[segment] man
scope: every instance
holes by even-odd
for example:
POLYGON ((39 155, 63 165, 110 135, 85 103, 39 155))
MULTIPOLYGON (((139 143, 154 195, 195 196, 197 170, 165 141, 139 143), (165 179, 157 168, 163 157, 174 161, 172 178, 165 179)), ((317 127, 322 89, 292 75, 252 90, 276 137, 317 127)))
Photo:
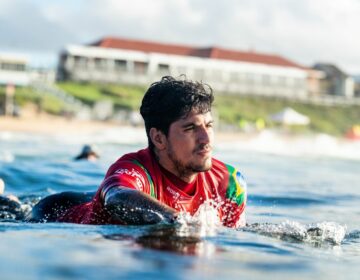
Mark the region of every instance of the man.
MULTIPOLYGON (((213 120, 211 114, 211 106, 214 98, 211 88, 201 83, 178 79, 168 76, 152 84, 145 94, 141 104, 140 112, 144 120, 148 143, 148 148, 132 153, 124 155, 111 166, 97 192, 92 200, 78 205, 72 199, 72 194, 65 193, 62 198, 70 208, 46 215, 55 221, 70 222, 88 224, 152 224, 162 222, 173 222, 179 212, 183 211, 194 214, 205 201, 210 201, 217 210, 219 218, 225 226, 234 227, 245 225, 244 211, 246 200, 246 184, 241 174, 233 167, 217 160, 212 157, 213 140, 213 120)), ((34 209, 33 220, 39 220, 48 204, 40 202, 34 209)))

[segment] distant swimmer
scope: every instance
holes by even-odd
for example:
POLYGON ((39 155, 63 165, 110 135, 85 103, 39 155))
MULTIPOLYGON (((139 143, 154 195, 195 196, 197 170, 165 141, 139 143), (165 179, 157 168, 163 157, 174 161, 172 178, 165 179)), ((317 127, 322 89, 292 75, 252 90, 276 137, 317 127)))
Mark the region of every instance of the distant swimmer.
POLYGON ((192 215, 196 213, 201 205, 210 203, 214 208, 222 224, 229 227, 245 226, 246 183, 241 173, 234 167, 213 158, 212 154, 214 135, 211 108, 214 98, 212 90, 209 86, 200 82, 193 82, 183 78, 177 79, 167 76, 152 84, 146 92, 142 101, 140 111, 145 123, 145 128, 148 140, 148 147, 136 152, 125 154, 110 166, 103 181, 98 190, 92 197, 90 193, 85 197, 80 194, 62 193, 45 198, 35 206, 28 220, 35 221, 45 221, 48 216, 52 221, 88 224, 110 224, 133 225, 155 224, 160 222, 173 223, 176 219, 179 212, 186 212, 192 215))
POLYGON ((95 161, 99 158, 99 154, 96 147, 92 145, 84 145, 80 154, 73 159, 76 160, 82 160, 95 161))

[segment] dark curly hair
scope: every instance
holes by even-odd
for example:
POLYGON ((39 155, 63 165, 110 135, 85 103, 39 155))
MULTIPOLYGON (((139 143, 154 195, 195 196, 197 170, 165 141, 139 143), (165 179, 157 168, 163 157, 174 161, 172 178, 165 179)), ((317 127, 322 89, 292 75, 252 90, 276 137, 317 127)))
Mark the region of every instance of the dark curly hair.
POLYGON ((145 127, 148 139, 149 147, 153 151, 154 146, 150 138, 149 132, 152 127, 158 129, 168 136, 169 128, 172 123, 183 117, 185 117, 193 110, 200 113, 205 113, 211 111, 211 106, 214 100, 213 91, 209 85, 198 82, 187 80, 185 76, 181 76, 180 79, 176 79, 170 76, 164 76, 161 80, 152 84, 146 92, 143 98, 140 111, 145 123, 145 127))

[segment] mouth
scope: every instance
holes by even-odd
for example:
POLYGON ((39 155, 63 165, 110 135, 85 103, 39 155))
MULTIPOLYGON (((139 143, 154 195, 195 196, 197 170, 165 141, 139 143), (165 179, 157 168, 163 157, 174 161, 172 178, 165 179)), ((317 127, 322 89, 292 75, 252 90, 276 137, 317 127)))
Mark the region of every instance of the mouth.
POLYGON ((211 146, 204 146, 206 147, 201 147, 195 150, 195 153, 201 156, 207 156, 211 155, 212 151, 212 150, 211 146))

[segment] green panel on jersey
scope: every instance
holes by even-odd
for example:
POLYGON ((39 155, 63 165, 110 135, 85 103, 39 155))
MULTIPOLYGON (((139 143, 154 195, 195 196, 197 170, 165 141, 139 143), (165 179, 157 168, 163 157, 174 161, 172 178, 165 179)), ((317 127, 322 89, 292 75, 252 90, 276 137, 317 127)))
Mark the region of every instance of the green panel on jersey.
POLYGON ((144 171, 147 176, 150 186, 150 196, 156 199, 157 198, 156 196, 155 187, 152 179, 149 173, 145 167, 139 162, 136 160, 132 160, 132 162, 144 170, 144 171))

